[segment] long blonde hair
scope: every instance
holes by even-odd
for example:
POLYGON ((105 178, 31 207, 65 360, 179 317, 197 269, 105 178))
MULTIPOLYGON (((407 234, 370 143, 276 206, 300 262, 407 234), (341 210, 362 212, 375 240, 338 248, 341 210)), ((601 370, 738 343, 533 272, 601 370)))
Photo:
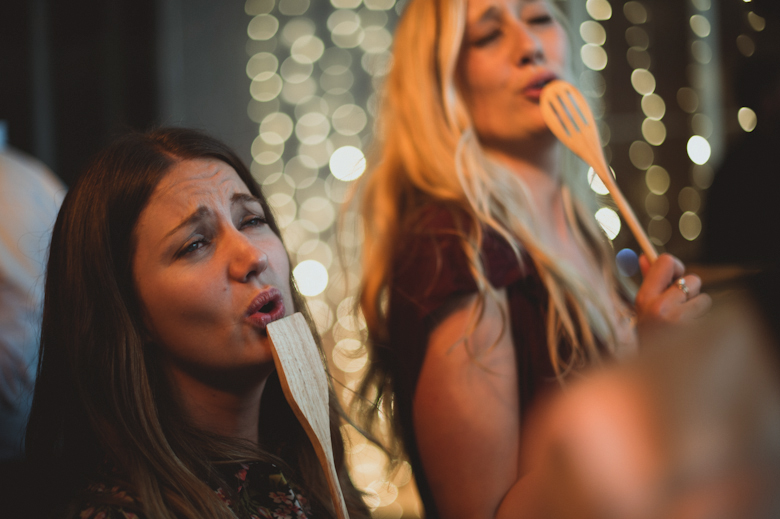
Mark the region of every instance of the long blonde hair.
MULTIPOLYGON (((479 254, 483 230, 490 227, 504 237, 522 262, 523 252, 532 260, 549 294, 547 340, 551 362, 560 381, 570 372, 604 357, 600 344, 610 351, 615 347, 615 315, 576 271, 553 255, 534 231, 531 197, 527 186, 518 175, 490 161, 481 147, 456 84, 456 70, 466 23, 466 0, 411 0, 396 30, 393 65, 384 88, 370 170, 357 189, 364 228, 363 263, 360 303, 372 342, 381 344, 388 338, 386 306, 396 245, 403 230, 404 215, 431 203, 457 208, 469 222, 460 241, 478 289, 477 320, 487 297, 495 297, 495 291, 487 281, 479 254), (558 351, 562 339, 571 347, 566 359, 558 351)), ((594 197, 588 198, 577 178, 563 170, 562 197, 568 219, 580 247, 593 254, 612 293, 617 290, 610 247, 593 216, 594 197)), ((370 386, 378 387, 374 403, 393 389, 387 368, 374 357, 362 391, 368 395, 370 386)), ((384 398, 385 408, 389 410, 390 399, 384 398)))

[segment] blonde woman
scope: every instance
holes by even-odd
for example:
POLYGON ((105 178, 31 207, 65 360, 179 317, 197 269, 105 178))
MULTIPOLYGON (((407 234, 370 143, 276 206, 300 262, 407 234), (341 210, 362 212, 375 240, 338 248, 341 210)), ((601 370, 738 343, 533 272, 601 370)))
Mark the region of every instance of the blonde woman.
POLYGON ((650 267, 643 261, 645 280, 632 302, 615 277, 611 249, 595 221, 589 200, 577 194, 581 178, 566 176, 561 147, 545 125, 539 109, 539 92, 548 81, 567 75, 567 40, 552 5, 544 0, 410 0, 397 28, 393 65, 378 118, 380 125, 372 170, 361 186, 360 197, 365 233, 361 303, 371 337, 371 365, 362 392, 390 416, 415 469, 427 517, 478 518, 534 516, 534 471, 520 471, 518 456, 524 415, 535 398, 591 365, 630 353, 637 348, 636 325, 693 318, 707 310, 709 297, 699 294, 701 281, 670 255, 663 255, 650 267))

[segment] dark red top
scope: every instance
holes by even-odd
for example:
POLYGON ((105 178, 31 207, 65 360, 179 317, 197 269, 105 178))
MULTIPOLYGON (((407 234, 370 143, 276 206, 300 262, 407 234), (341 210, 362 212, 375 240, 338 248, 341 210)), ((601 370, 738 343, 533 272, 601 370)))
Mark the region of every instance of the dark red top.
MULTIPOLYGON (((417 450, 412 421, 412 401, 426 351, 429 335, 436 325, 454 309, 454 304, 459 298, 476 292, 477 288, 460 241, 468 229, 467 220, 443 208, 431 206, 423 210, 399 241, 394 259, 389 302, 389 342, 383 356, 393 377, 393 389, 396 395, 395 411, 399 416, 403 431, 405 448, 410 458, 428 519, 438 517, 417 450)), ((505 288, 509 304, 511 331, 516 353, 519 388, 520 414, 524 414, 542 389, 554 387, 556 381, 547 346, 546 333, 547 292, 530 258, 524 255, 522 266, 508 243, 495 231, 485 228, 481 250, 481 257, 487 279, 494 288, 505 288)))

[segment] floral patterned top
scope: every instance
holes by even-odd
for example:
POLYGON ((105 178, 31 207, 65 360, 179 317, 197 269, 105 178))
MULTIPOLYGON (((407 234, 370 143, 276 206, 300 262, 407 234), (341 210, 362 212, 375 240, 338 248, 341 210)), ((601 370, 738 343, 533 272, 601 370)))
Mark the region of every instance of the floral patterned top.
MULTIPOLYGON (((280 469, 271 463, 257 462, 226 465, 224 470, 225 480, 234 484, 228 489, 220 487, 213 489, 217 496, 225 502, 239 519, 307 519, 312 517, 308 500, 292 482, 288 481, 280 469)), ((86 505, 77 516, 79 519, 146 519, 146 516, 139 512, 140 504, 128 491, 117 486, 109 487, 101 482, 89 486, 88 491, 94 494, 110 494, 109 498, 116 504, 86 505)))

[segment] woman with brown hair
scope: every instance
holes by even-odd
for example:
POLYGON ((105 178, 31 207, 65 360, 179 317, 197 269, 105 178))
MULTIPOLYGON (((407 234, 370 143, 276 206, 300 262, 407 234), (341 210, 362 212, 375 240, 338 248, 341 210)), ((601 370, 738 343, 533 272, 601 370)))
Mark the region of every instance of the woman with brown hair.
MULTIPOLYGON (((116 517, 180 518, 331 517, 335 515, 315 452, 283 396, 273 362, 266 324, 298 311, 311 323, 304 301, 295 288, 279 229, 256 181, 235 154, 221 142, 188 129, 163 129, 121 138, 100 154, 66 197, 53 232, 46 284, 39 371, 26 441, 28 463, 43 470, 50 515, 81 518, 116 517)), ((341 483, 352 518, 368 517, 368 512, 344 470, 338 408, 331 397, 331 427, 341 483)))
POLYGON ((524 414, 540 393, 559 386, 588 367, 632 353, 637 348, 636 326, 694 318, 706 310, 710 298, 699 294, 700 278, 685 274, 682 262, 665 253, 650 267, 643 260, 645 279, 634 300, 615 274, 613 252, 593 216, 595 210, 582 174, 568 165, 560 145, 543 120, 539 106, 540 91, 548 82, 568 75, 567 39, 551 0, 409 0, 396 31, 392 65, 378 115, 379 127, 374 157, 359 192, 365 233, 360 304, 369 330, 371 365, 362 389, 369 403, 369 419, 385 411, 411 460, 428 517, 473 518, 534 516, 534 473, 520 467, 519 450, 524 414))

